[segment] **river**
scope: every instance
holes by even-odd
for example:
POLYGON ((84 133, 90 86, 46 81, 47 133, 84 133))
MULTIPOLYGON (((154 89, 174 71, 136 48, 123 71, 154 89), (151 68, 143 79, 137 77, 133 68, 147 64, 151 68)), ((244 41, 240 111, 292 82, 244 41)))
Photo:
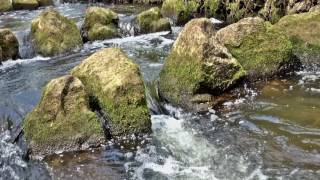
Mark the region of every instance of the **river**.
MULTIPOLYGON (((91 54, 104 47, 116 46, 121 48, 139 65, 146 83, 152 90, 152 82, 157 79, 165 59, 181 27, 173 27, 173 34, 164 32, 135 36, 130 32, 130 21, 136 13, 146 7, 125 5, 117 7, 104 5, 113 9, 120 14, 120 23, 123 30, 123 37, 109 40, 87 43, 80 49, 75 50, 69 54, 48 58, 35 55, 28 40, 28 35, 31 22, 43 9, 31 11, 18 11, 10 12, 0 15, 0 28, 11 28, 18 38, 20 45, 20 53, 23 58, 13 61, 6 61, 0 67, 0 179, 156 179, 183 179, 194 180, 203 179, 207 180, 216 179, 319 179, 320 175, 320 71, 317 67, 297 72, 290 78, 269 81, 260 83, 256 85, 245 85, 237 98, 207 112, 202 114, 193 114, 168 104, 162 104, 152 97, 152 93, 147 94, 149 107, 152 111, 152 126, 153 132, 150 136, 140 137, 139 144, 134 146, 119 144, 111 140, 102 148, 79 152, 58 153, 41 160, 28 160, 25 156, 26 150, 24 141, 14 145, 9 142, 12 135, 7 129, 13 129, 20 124, 27 113, 31 111, 40 99, 42 89, 49 80, 66 74, 75 66, 91 54), (165 114, 158 109, 160 105, 167 110, 165 114)), ((64 4, 56 3, 55 9, 64 15, 76 21, 79 27, 83 20, 84 11, 90 5, 81 3, 64 4)), ((139 138, 132 136, 130 141, 139 138)))

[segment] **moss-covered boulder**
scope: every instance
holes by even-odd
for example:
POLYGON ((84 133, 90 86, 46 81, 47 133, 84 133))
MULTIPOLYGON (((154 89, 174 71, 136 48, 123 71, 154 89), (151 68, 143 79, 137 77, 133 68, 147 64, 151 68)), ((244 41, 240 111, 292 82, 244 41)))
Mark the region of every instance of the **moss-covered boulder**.
POLYGON ((149 33, 163 31, 171 31, 171 27, 170 23, 168 19, 162 17, 160 8, 156 7, 155 7, 138 14, 138 15, 135 20, 137 24, 139 33, 149 33))
POLYGON ((166 17, 171 18, 174 22, 174 23, 178 25, 182 25, 184 24, 194 17, 195 14, 200 6, 200 1, 196 0, 187 0, 189 1, 181 0, 165 0, 162 5, 161 12, 165 18, 166 17))
POLYGON ((118 31, 118 23, 119 19, 117 14, 111 10, 106 8, 98 7, 91 7, 86 10, 85 18, 84 22, 82 26, 82 36, 84 40, 84 41, 88 41, 101 40, 115 37, 119 36, 118 31))
POLYGON ((35 9, 40 6, 39 5, 39 4, 37 0, 12 0, 13 6, 14 9, 18 10, 22 9, 31 10, 35 9))
POLYGON ((12 9, 12 0, 2 0, 0 4, 0 13, 3 12, 4 12, 8 11, 12 9))
POLYGON ((15 59, 19 57, 19 43, 15 35, 8 29, 0 29, 0 45, 2 53, 1 52, 0 62, 6 60, 11 59, 15 59))
POLYGON ((101 123, 94 112, 91 111, 89 105, 89 97, 82 82, 79 79, 69 75, 51 80, 46 86, 43 92, 42 97, 39 103, 32 112, 29 113, 24 121, 23 126, 24 133, 30 149, 33 155, 44 155, 51 154, 57 151, 70 151, 84 149, 93 146, 97 146, 104 142, 104 135, 101 123))
POLYGON ((215 37, 228 48, 232 54, 240 63, 247 72, 249 79, 254 80, 262 78, 266 78, 293 70, 292 68, 296 62, 292 52, 293 48, 291 41, 285 34, 277 30, 268 22, 266 22, 262 19, 257 17, 258 18, 245 18, 218 31, 215 37))
POLYGON ((117 48, 108 48, 99 51, 92 55, 72 70, 72 74, 81 80, 89 91, 91 95, 95 97, 98 105, 102 111, 108 114, 111 133, 114 136, 128 135, 134 133, 143 133, 151 131, 151 124, 149 112, 146 101, 144 84, 139 70, 139 66, 127 57, 123 51, 117 48))
POLYGON ((54 4, 53 1, 54 0, 37 0, 40 7, 41 6, 49 6, 54 4))
POLYGON ((51 56, 67 52, 73 49, 82 45, 82 41, 80 33, 75 23, 67 18, 61 15, 56 11, 51 9, 41 13, 37 18, 32 21, 31 30, 31 39, 34 46, 36 52, 44 56, 51 56))
POLYGON ((159 88, 161 96, 175 105, 178 105, 187 108, 194 109, 194 102, 208 103, 210 105, 214 99, 212 95, 219 95, 234 84, 246 74, 237 60, 232 57, 227 48, 226 48, 216 40, 214 36, 216 32, 214 26, 210 20, 205 18, 201 18, 192 20, 185 26, 175 42, 169 55, 166 59, 164 66, 160 74, 159 88))
POLYGON ((308 66, 314 63, 320 64, 320 30, 319 32, 320 26, 320 11, 313 11, 315 12, 304 13, 284 16, 279 22, 274 25, 276 30, 282 31, 288 35, 292 41, 294 46, 294 52, 301 60, 303 64, 308 66))

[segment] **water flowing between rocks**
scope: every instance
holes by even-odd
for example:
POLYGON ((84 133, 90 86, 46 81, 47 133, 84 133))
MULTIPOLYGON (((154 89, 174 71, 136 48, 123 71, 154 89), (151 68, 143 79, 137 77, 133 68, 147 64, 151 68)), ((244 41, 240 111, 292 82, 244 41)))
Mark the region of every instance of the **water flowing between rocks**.
MULTIPOLYGON (((13 61, 6 61, 0 67, 0 120, 0 161, 0 179, 47 179, 51 177, 55 179, 126 179, 282 179, 318 179, 320 174, 320 71, 316 67, 309 71, 298 72, 291 78, 266 82, 259 88, 246 87, 246 95, 225 103, 220 108, 211 110, 205 114, 192 114, 167 104, 163 105, 168 113, 164 114, 158 111, 158 102, 148 93, 148 100, 149 108, 153 109, 152 122, 153 133, 149 136, 144 137, 140 145, 134 148, 121 146, 111 140, 104 148, 90 151, 61 153, 47 157, 42 161, 26 161, 25 157, 24 141, 17 145, 9 142, 12 135, 7 129, 15 128, 39 101, 42 89, 49 80, 66 74, 75 66, 92 53, 101 48, 113 46, 121 47, 127 54, 139 64, 145 81, 150 84, 157 79, 165 59, 180 29, 179 27, 173 27, 173 35, 163 32, 136 36, 132 36, 130 21, 138 10, 133 6, 125 6, 115 9, 120 15, 120 25, 124 37, 89 43, 71 53, 50 58, 35 55, 28 41, 28 36, 31 20, 37 16, 43 9, 32 11, 16 11, 6 13, 0 16, 0 27, 10 27, 16 35, 20 43, 20 53, 23 58, 13 61)), ((77 3, 72 4, 58 4, 55 8, 64 15, 77 21, 79 27, 83 20, 83 14, 88 5, 77 3)), ((131 140, 137 138, 132 135, 131 140)))

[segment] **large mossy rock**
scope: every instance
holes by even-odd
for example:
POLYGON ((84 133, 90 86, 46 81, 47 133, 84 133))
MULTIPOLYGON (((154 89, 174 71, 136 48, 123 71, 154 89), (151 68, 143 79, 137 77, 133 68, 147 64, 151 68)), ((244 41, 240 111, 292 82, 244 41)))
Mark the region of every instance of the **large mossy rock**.
POLYGON ((245 18, 218 31, 215 37, 228 48, 232 54, 240 63, 247 72, 249 80, 257 80, 261 78, 266 78, 281 74, 292 70, 296 62, 293 53, 293 46, 289 38, 283 33, 277 30, 269 23, 260 18, 245 18))
POLYGON ((162 17, 160 8, 156 7, 155 7, 138 14, 138 15, 136 19, 136 22, 138 26, 139 32, 140 33, 149 33, 163 31, 171 31, 171 27, 170 23, 168 19, 162 17))
POLYGON ((214 36, 216 32, 214 26, 210 20, 205 18, 191 20, 186 26, 185 26, 175 42, 169 55, 166 59, 164 66, 160 74, 159 88, 162 97, 175 105, 178 105, 187 108, 193 109, 193 102, 198 102, 207 99, 207 103, 210 103, 210 95, 219 95, 234 84, 246 74, 237 60, 232 57, 227 48, 226 48, 216 40, 214 36))
POLYGON ((37 0, 40 7, 41 6, 45 6, 54 5, 53 0, 37 0))
POLYGON ((98 7, 91 7, 86 10, 85 18, 84 22, 82 26, 82 36, 84 40, 84 41, 88 41, 101 40, 115 37, 119 36, 118 31, 118 23, 119 19, 117 14, 111 10, 106 8, 98 7))
POLYGON ((92 146, 97 146, 104 142, 104 133, 100 122, 95 113, 90 110, 89 105, 89 97, 82 82, 79 79, 69 75, 51 80, 46 86, 43 92, 42 97, 39 103, 31 113, 29 113, 24 121, 23 127, 24 133, 32 153, 35 155, 44 155, 51 154, 57 151, 70 151, 83 149, 92 146))
POLYGON ((6 60, 11 59, 15 59, 19 57, 19 43, 15 35, 8 29, 0 29, 0 47, 2 52, 0 58, 0 62, 6 60))
POLYGON ((195 0, 187 0, 189 1, 181 0, 165 0, 162 5, 161 12, 164 17, 172 18, 171 19, 175 22, 174 23, 178 25, 182 25, 184 24, 194 17, 195 14, 200 5, 199 1, 195 0))
POLYGON ((23 9, 32 10, 37 8, 38 6, 39 8, 39 4, 37 0, 12 0, 13 6, 14 9, 18 10, 23 9))
POLYGON ((51 9, 41 13, 37 18, 32 21, 31 30, 31 38, 36 52, 42 55, 47 56, 51 56, 67 52, 73 49, 82 45, 82 41, 80 33, 75 23, 67 18, 59 14, 57 11, 51 9))
POLYGON ((0 13, 3 12, 10 11, 12 8, 12 0, 2 0, 0 4, 0 13))
POLYGON ((143 133, 151 131, 151 124, 149 112, 146 101, 144 84, 139 70, 139 66, 127 57, 123 51, 117 48, 108 48, 99 51, 92 55, 72 70, 72 74, 81 80, 89 91, 96 99, 98 104, 103 112, 108 114, 110 118, 109 123, 111 127, 111 134, 114 136, 128 135, 134 133, 143 133))
POLYGON ((313 65, 314 62, 320 65, 320 30, 319 32, 320 26, 320 11, 316 11, 314 12, 304 13, 285 16, 276 24, 274 25, 276 29, 285 33, 290 36, 294 46, 294 53, 297 55, 304 65, 308 66, 313 65))

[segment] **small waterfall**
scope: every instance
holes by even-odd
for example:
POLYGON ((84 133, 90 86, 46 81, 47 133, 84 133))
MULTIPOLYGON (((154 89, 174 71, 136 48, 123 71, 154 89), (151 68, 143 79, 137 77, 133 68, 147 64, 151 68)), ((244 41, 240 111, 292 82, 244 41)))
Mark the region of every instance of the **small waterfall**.
POLYGON ((119 26, 121 35, 126 37, 129 36, 134 36, 136 33, 136 28, 134 22, 136 15, 133 15, 129 16, 120 16, 119 22, 119 26))
POLYGON ((31 58, 35 56, 35 52, 29 36, 30 32, 30 29, 25 29, 27 30, 17 32, 15 33, 17 38, 19 42, 19 53, 21 58, 23 59, 27 59, 31 58))

